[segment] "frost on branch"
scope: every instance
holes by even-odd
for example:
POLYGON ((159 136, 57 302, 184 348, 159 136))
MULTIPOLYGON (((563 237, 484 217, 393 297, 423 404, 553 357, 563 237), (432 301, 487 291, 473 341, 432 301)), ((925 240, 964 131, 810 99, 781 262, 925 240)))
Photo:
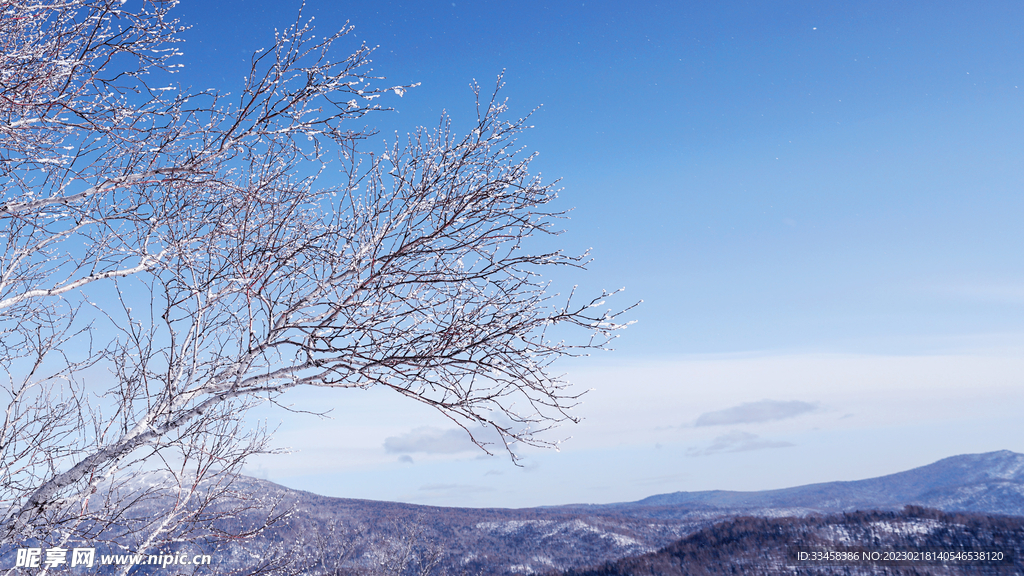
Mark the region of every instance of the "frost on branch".
POLYGON ((602 348, 622 325, 615 314, 597 312, 604 299, 553 301, 539 275, 548 266, 585 267, 586 256, 530 251, 562 215, 546 208, 556 191, 531 173, 515 141, 526 120, 509 121, 497 86, 489 99, 477 93, 478 119, 467 135, 456 134, 447 118, 374 155, 358 148, 366 133, 347 126, 380 106, 372 102, 389 92, 401 96, 409 86, 374 88, 366 69, 369 48, 335 59, 333 46, 348 30, 318 40, 303 19, 276 34, 274 46, 253 55, 249 74, 238 96, 166 88, 176 67, 178 23, 167 16, 170 3, 155 2, 129 13, 120 1, 72 0, 1 6, 0 107, 0 378, 10 407, 0 425, 0 544, 32 541, 63 545, 90 535, 121 534, 148 548, 217 531, 207 504, 249 455, 267 450, 263 430, 245 431, 240 422, 247 409, 300 385, 339 388, 384 387, 437 409, 471 434, 486 426, 496 432, 511 455, 516 445, 551 445, 538 433, 565 420, 580 395, 550 370, 557 358, 602 348), (144 522, 131 512, 146 495, 133 488, 154 468, 162 469, 180 496, 161 522, 144 522), (582 328, 582 342, 563 342, 548 335, 558 325, 582 328))

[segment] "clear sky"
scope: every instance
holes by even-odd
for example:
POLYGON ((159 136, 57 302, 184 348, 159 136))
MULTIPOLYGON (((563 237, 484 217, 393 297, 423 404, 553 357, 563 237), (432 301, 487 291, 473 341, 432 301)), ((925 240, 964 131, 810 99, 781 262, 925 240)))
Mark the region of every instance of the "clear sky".
MULTIPOLYGON (((333 421, 260 411, 278 430, 277 443, 299 452, 254 460, 245 471, 286 485, 329 495, 463 506, 517 506, 630 500, 678 490, 775 488, 820 481, 856 479, 898 471, 959 453, 1008 449, 1024 453, 1024 255, 1024 130, 1024 4, 1017 2, 544 2, 380 1, 355 3, 309 0, 304 10, 324 35, 350 22, 357 28, 345 46, 377 45, 373 68, 391 84, 422 84, 391 104, 398 112, 366 118, 384 134, 435 124, 445 108, 462 127, 474 116, 470 81, 489 85, 503 68, 512 111, 520 115, 542 104, 521 144, 541 153, 533 166, 548 178, 563 178, 559 207, 575 207, 559 246, 578 252, 592 246, 595 261, 589 271, 553 278, 558 283, 578 283, 585 293, 626 286, 612 306, 644 300, 612 353, 562 365, 580 388, 594 388, 578 411, 585 423, 557 430, 569 439, 559 452, 528 452, 521 469, 502 456, 484 457, 431 411, 379 391, 301 392, 292 397, 299 407, 335 406, 333 421)), ((185 34, 183 83, 236 92, 252 51, 270 43, 273 29, 293 23, 300 4, 289 0, 184 1, 177 15, 192 28, 185 34)))

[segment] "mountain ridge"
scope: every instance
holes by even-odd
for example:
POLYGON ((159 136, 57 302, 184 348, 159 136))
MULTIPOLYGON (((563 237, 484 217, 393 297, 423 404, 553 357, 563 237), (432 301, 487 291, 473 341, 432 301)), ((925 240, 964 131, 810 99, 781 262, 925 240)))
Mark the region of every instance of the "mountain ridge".
MULTIPOLYGON (((466 574, 504 576, 558 572, 651 553, 715 525, 740 517, 801 518, 860 510, 898 510, 910 504, 950 513, 968 513, 1024 517, 1024 454, 1000 451, 956 456, 903 472, 862 480, 813 484, 776 490, 749 492, 712 491, 659 494, 634 502, 595 505, 577 504, 528 508, 455 508, 324 496, 251 477, 238 477, 233 486, 245 508, 233 513, 228 502, 221 504, 227 514, 219 528, 226 534, 243 532, 281 509, 290 512, 247 540, 210 540, 204 545, 220 562, 211 573, 224 574, 257 566, 280 566, 266 574, 405 574, 391 569, 400 562, 423 575, 466 574)), ((153 499, 148 509, 137 511, 144 517, 155 517, 167 503, 153 499)))
POLYGON ((949 511, 961 510, 995 514, 1024 515, 1024 455, 1007 450, 986 453, 958 455, 942 459, 931 464, 896 473, 861 480, 824 482, 763 491, 729 491, 719 490, 669 493, 653 495, 636 501, 598 505, 574 504, 554 507, 600 508, 605 507, 623 509, 633 508, 680 507, 696 510, 778 508, 825 512, 836 512, 860 509, 897 509, 909 504, 949 511))
MULTIPOLYGON (((407 541, 413 532, 427 550, 444 550, 441 564, 474 574, 503 575, 541 573, 576 568, 654 552, 683 538, 737 517, 783 518, 842 513, 860 510, 899 510, 910 504, 950 513, 962 512, 1024 517, 1024 454, 1004 451, 954 456, 924 466, 879 477, 860 480, 820 483, 775 490, 747 492, 714 491, 669 493, 651 496, 638 501, 598 505, 568 505, 528 508, 457 508, 326 497, 279 487, 279 495, 297 506, 298 515, 259 539, 288 541, 302 534, 320 531, 333 522, 355 528, 371 547, 386 541, 407 541)), ((343 560, 350 566, 360 566, 357 560, 343 560)), ((367 570, 364 564, 355 573, 367 570)))

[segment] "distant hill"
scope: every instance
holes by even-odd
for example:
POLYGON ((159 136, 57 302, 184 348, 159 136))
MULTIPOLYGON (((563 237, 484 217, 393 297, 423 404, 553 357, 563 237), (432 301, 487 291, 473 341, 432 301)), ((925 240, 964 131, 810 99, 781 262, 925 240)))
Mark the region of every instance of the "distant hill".
POLYGON ((977 514, 952 514, 916 507, 907 507, 901 512, 857 512, 838 515, 772 519, 743 517, 726 521, 682 539, 654 553, 627 558, 586 569, 569 569, 561 574, 568 576, 708 576, 742 574, 800 574, 806 576, 842 575, 847 576, 884 574, 892 576, 1010 574, 1024 574, 1024 518, 988 516, 977 514), (846 555, 810 557, 810 553, 827 551, 846 555), (942 562, 922 555, 928 552, 945 554, 942 562), (963 557, 964 553, 989 552, 989 557, 963 557), (865 560, 864 553, 872 553, 872 559, 865 560), (800 550, 808 554, 801 561, 800 550), (885 553, 902 555, 885 557, 885 553))
POLYGON ((910 504, 946 511, 961 511, 1024 516, 1024 454, 1005 451, 955 456, 925 466, 886 476, 856 481, 819 483, 784 489, 752 492, 722 491, 681 492, 652 496, 636 502, 606 505, 595 507, 638 516, 672 517, 681 519, 712 516, 716 514, 772 516, 864 510, 898 509, 910 504))

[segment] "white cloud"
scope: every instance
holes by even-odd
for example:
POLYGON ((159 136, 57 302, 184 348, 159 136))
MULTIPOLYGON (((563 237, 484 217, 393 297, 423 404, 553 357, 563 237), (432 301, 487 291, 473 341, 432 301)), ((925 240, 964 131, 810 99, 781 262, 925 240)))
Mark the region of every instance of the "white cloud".
POLYGON ((466 493, 489 492, 495 490, 490 487, 472 485, 452 484, 442 484, 429 484, 423 485, 418 489, 421 491, 430 492, 436 495, 457 494, 466 493))
POLYGON ((479 449, 473 443, 465 431, 457 428, 443 430, 431 427, 420 427, 399 436, 387 437, 384 442, 384 449, 389 453, 407 454, 412 453, 443 454, 451 454, 471 451, 479 449))
POLYGON ((721 452, 742 452, 774 448, 791 447, 795 444, 782 441, 774 441, 763 439, 754 434, 740 431, 734 431, 714 438, 708 447, 702 450, 692 448, 688 451, 688 455, 693 456, 709 455, 721 452))
POLYGON ((721 410, 703 413, 696 419, 695 426, 711 426, 741 424, 755 423, 782 420, 795 417, 816 410, 817 406, 811 403, 799 401, 779 401, 766 399, 756 402, 745 403, 721 410))

